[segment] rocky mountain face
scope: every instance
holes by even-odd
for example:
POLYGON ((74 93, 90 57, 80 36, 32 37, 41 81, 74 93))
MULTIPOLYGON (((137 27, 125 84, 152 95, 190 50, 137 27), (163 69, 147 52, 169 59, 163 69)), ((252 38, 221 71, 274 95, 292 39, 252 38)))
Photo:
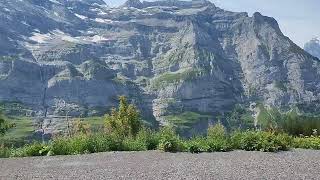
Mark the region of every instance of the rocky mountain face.
POLYGON ((304 45, 304 50, 308 52, 312 55, 320 59, 320 43, 319 39, 315 38, 316 39, 313 39, 308 42, 304 45))
POLYGON ((256 13, 250 18, 247 13, 239 13, 226 11, 205 0, 181 1, 172 0, 151 2, 141 2, 137 0, 130 0, 118 8, 110 8, 101 0, 1 0, 0 8, 0 101, 5 103, 18 102, 28 109, 32 116, 43 117, 52 124, 53 128, 58 128, 59 118, 51 119, 60 115, 85 116, 101 115, 111 107, 116 105, 118 95, 125 95, 141 109, 145 119, 154 119, 161 124, 169 123, 167 117, 178 116, 186 112, 201 117, 208 115, 208 120, 194 125, 203 130, 210 122, 215 122, 214 115, 228 112, 237 104, 247 104, 258 102, 282 108, 286 108, 299 104, 310 104, 320 100, 320 60, 307 53, 282 34, 275 19, 256 13))

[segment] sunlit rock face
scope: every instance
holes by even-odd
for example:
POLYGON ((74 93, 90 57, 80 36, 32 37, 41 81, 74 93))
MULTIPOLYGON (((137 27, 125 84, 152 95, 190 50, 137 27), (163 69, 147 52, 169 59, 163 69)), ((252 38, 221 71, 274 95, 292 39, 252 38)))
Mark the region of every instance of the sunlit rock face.
MULTIPOLYGON (((140 108, 145 119, 155 119, 162 124, 167 124, 166 117, 187 112, 210 115, 222 114, 231 110, 237 104, 247 104, 251 102, 260 102, 285 109, 298 104, 309 104, 320 100, 320 63, 318 59, 310 55, 296 45, 280 31, 278 24, 275 19, 256 13, 250 18, 246 13, 236 13, 223 10, 208 1, 173 1, 141 2, 137 0, 130 0, 118 8, 110 8, 101 0, 45 0, 41 1, 31 0, 1 0, 0 8, 0 100, 8 102, 14 101, 23 103, 41 116, 49 117, 66 113, 60 109, 70 107, 71 115, 78 116, 100 115, 116 104, 118 95, 125 95, 140 108)), ((216 119, 208 118, 209 123, 216 119)))
POLYGON ((311 40, 304 45, 304 50, 308 52, 312 55, 320 59, 320 40, 316 38, 315 38, 311 40))

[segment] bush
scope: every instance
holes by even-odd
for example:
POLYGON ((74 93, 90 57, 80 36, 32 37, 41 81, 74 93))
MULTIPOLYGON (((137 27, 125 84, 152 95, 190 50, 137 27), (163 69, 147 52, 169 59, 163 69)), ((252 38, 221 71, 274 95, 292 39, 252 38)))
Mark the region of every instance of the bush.
POLYGON ((52 152, 56 155, 71 155, 80 154, 95 153, 100 152, 115 151, 119 151, 123 149, 122 146, 122 141, 119 137, 115 135, 95 134, 93 135, 80 135, 70 138, 60 137, 53 140, 51 146, 52 152))
POLYGON ((103 152, 114 151, 120 149, 121 143, 118 141, 113 137, 109 135, 101 134, 94 134, 96 135, 91 135, 88 140, 88 152, 93 153, 103 152))
POLYGON ((139 139, 128 138, 123 141, 123 150, 126 151, 144 151, 148 150, 147 147, 146 141, 139 139))
POLYGON ((216 125, 208 128, 207 138, 208 152, 223 152, 231 150, 231 146, 229 142, 229 140, 226 134, 226 130, 225 130, 224 126, 219 123, 219 124, 216 125))
POLYGON ((9 123, 6 119, 6 118, 1 110, 0 111, 0 136, 4 135, 9 129, 14 127, 15 125, 16 124, 9 123))
POLYGON ((283 134, 276 134, 272 132, 254 131, 247 131, 245 132, 237 132, 232 135, 231 138, 232 147, 235 149, 239 149, 249 151, 256 151, 271 152, 275 152, 283 150, 287 150, 289 149, 291 145, 292 139, 290 136, 283 134))
POLYGON ((185 146, 188 152, 195 153, 207 152, 209 148, 207 141, 207 139, 202 137, 196 137, 192 139, 185 142, 185 146))
POLYGON ((293 143, 293 147, 296 148, 311 149, 320 150, 320 137, 310 136, 312 137, 305 137, 295 138, 293 143))
POLYGON ((10 157, 11 153, 11 149, 9 148, 4 147, 0 147, 0 158, 6 158, 10 157))
POLYGON ((183 144, 181 140, 177 135, 173 129, 169 127, 165 127, 161 130, 160 134, 160 138, 158 147, 160 151, 161 150, 167 152, 174 152, 183 151, 184 149, 183 144))
POLYGON ((28 145, 26 145, 23 147, 15 149, 12 149, 11 152, 10 157, 21 157, 38 156, 44 156, 48 154, 49 150, 47 145, 41 143, 35 142, 35 143, 28 145))
POLYGON ((88 137, 84 135, 80 135, 71 138, 61 137, 54 139, 51 146, 52 148, 53 153, 56 155, 69 155, 82 154, 89 153, 89 137, 88 137))
POLYGON ((132 104, 128 105, 126 98, 124 96, 120 96, 119 99, 119 106, 118 110, 116 109, 112 109, 110 114, 107 114, 105 118, 105 128, 107 133, 110 134, 117 134, 118 136, 123 138, 128 137, 135 137, 141 129, 142 127, 142 122, 140 118, 140 114, 136 107, 132 104))

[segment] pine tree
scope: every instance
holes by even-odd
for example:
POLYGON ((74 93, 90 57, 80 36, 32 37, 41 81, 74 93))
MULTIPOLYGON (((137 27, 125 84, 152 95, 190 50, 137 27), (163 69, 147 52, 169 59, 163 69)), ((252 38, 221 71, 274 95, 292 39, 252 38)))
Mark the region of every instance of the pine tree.
POLYGON ((125 96, 120 96, 119 99, 119 106, 118 110, 114 108, 111 111, 111 113, 106 115, 105 118, 105 128, 107 133, 112 134, 118 135, 120 137, 135 137, 142 127, 142 124, 140 118, 140 114, 136 107, 132 104, 128 105, 127 100, 125 96))
POLYGON ((5 134, 8 129, 10 128, 10 126, 7 121, 6 121, 4 116, 2 112, 0 110, 0 136, 5 134))

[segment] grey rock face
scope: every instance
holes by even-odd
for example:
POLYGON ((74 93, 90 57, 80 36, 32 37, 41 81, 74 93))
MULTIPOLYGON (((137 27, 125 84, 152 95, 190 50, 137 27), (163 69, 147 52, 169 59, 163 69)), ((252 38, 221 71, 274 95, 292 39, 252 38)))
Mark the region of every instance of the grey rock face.
POLYGON ((74 107, 72 112, 75 116, 101 114, 116 104, 118 95, 125 95, 140 107, 146 120, 154 118, 166 125, 167 115, 176 115, 187 111, 213 115, 227 112, 237 104, 259 101, 269 105, 285 108, 299 104, 309 104, 320 100, 320 61, 307 53, 282 34, 275 19, 256 13, 251 18, 245 13, 236 13, 223 10, 206 1, 162 1, 152 2, 128 1, 123 8, 109 8, 102 1, 92 0, 75 0, 71 1, 57 0, 31 1, 5 0, 0 3, 0 57, 0 101, 18 101, 47 116, 62 115, 59 106, 63 100, 67 106, 74 107))
POLYGON ((142 8, 143 6, 143 4, 139 1, 141 0, 130 0, 126 1, 123 7, 129 7, 138 8, 142 8))
POLYGON ((313 39, 306 43, 304 47, 304 50, 308 52, 312 55, 320 59, 320 43, 319 39, 315 38, 316 39, 313 39))

